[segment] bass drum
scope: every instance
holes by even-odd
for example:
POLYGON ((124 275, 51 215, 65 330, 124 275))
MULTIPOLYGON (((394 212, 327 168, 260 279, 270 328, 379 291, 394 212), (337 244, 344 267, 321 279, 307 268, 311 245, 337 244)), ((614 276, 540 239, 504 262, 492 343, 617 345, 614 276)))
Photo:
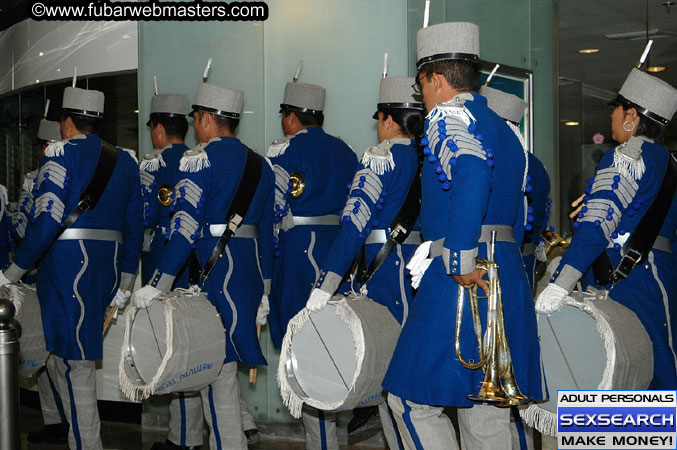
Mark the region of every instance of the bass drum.
POLYGON ((351 294, 347 297, 337 294, 322 311, 312 312, 304 309, 291 320, 283 341, 277 375, 282 397, 292 416, 300 417, 303 403, 327 411, 338 411, 382 403, 382 382, 394 351, 401 328, 387 308, 369 299, 351 294))
POLYGON ((131 400, 143 400, 151 395, 167 394, 173 392, 198 391, 215 381, 223 367, 226 345, 224 327, 216 309, 203 293, 193 289, 179 289, 160 297, 147 308, 139 309, 133 306, 126 314, 126 325, 119 370, 119 383, 123 394, 131 400))
POLYGON ((575 292, 571 294, 572 300, 551 316, 537 315, 543 367, 550 401, 520 407, 520 413, 526 423, 546 435, 555 437, 557 428, 557 390, 642 390, 647 388, 653 376, 653 353, 651 341, 645 329, 634 312, 609 298, 606 291, 590 288, 586 293, 575 292))

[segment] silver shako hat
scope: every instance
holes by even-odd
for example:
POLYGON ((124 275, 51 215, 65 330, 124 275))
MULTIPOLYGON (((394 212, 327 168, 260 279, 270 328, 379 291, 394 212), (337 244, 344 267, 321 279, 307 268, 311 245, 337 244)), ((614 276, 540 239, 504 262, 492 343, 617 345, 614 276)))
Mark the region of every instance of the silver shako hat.
POLYGON ((162 118, 186 118, 188 113, 188 97, 182 94, 157 94, 152 97, 151 104, 150 118, 146 125, 150 125, 151 120, 162 118))
POLYGON ((479 63, 480 46, 478 25, 468 22, 448 22, 419 29, 417 33, 417 68, 419 71, 424 64, 439 60, 465 60, 479 63))
POLYGON ((239 119, 241 114, 244 100, 244 92, 241 91, 207 83, 200 83, 195 102, 192 106, 192 110, 188 115, 192 115, 198 110, 229 118, 239 119))
POLYGON ((280 112, 285 110, 315 115, 323 114, 324 104, 325 106, 326 91, 323 87, 306 83, 301 83, 287 82, 285 89, 283 102, 280 106, 280 112))
POLYGON ((413 87, 415 80, 413 77, 387 77, 380 80, 377 110, 372 117, 378 119, 378 112, 390 109, 410 109, 424 111, 424 106, 421 94, 417 93, 413 87))
POLYGON ((49 143, 56 142, 62 140, 62 138, 60 126, 60 122, 43 119, 39 123, 37 138, 41 140, 45 141, 49 143))
POLYGON ((102 118, 104 113, 104 93, 96 90, 90 90, 73 87, 65 87, 62 104, 62 111, 90 117, 102 118))
POLYGON ((677 90, 666 82, 654 76, 636 69, 632 69, 621 88, 616 98, 609 103, 612 106, 635 107, 638 113, 657 122, 663 126, 667 126, 677 110, 677 90))

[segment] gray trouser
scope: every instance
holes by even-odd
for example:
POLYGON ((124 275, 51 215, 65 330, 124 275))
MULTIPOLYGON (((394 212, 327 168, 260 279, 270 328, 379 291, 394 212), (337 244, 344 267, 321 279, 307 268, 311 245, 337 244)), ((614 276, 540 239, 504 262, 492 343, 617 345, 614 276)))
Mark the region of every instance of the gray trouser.
MULTIPOLYGON (((314 408, 304 405, 302 412, 302 416, 306 440, 306 450, 338 450, 339 448, 336 427, 336 413, 318 410, 314 408)), ((386 440, 390 449, 395 450, 404 449, 401 445, 396 426, 385 401, 378 405, 380 418, 386 440)))
MULTIPOLYGON (((184 446, 200 446, 203 442, 203 410, 202 401, 200 393, 179 393, 173 394, 169 409, 170 415, 168 439, 174 444, 184 446)), ((240 409, 244 430, 257 429, 255 423, 246 403, 242 397, 239 381, 237 383, 240 405, 240 409)))
POLYGON ((57 379, 55 377, 57 373, 56 366, 56 359, 51 354, 37 378, 38 391, 43 419, 44 425, 67 423, 56 383, 57 379))
POLYGON ((525 424, 520 417, 518 407, 511 407, 511 421, 510 425, 512 442, 512 450, 534 450, 533 428, 525 424))
MULTIPOLYGON (((388 402, 393 412, 405 449, 426 450, 459 450, 455 430, 451 421, 443 412, 443 407, 423 405, 401 399, 391 393, 388 398, 388 402)), ((465 450, 505 450, 510 434, 510 409, 478 404, 470 408, 458 408, 458 418, 461 440, 461 447, 465 450)))
POLYGON ((237 377, 237 362, 225 363, 222 370, 215 382, 200 391, 203 407, 204 416, 210 429, 210 450, 246 450, 247 446, 240 409, 239 384, 237 377))
POLYGON ((60 394, 66 418, 70 425, 68 441, 70 450, 103 450, 100 434, 100 421, 97 407, 95 361, 83 360, 67 360, 53 354, 49 357, 55 360, 56 371, 55 376, 57 388, 60 394))

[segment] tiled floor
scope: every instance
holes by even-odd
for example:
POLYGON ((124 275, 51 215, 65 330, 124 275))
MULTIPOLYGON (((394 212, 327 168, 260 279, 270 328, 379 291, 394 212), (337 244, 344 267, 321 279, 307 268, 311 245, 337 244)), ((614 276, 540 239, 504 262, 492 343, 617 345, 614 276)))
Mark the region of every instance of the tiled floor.
MULTIPOLYGON (((167 431, 162 429, 143 429, 139 424, 134 424, 103 421, 101 434, 105 450, 148 450, 155 441, 164 441, 167 431)), ((31 444, 26 441, 26 434, 30 431, 39 430, 42 426, 42 421, 39 411, 24 406, 22 408, 21 425, 23 450, 66 450, 68 446, 31 444)), ((305 450, 304 442, 296 440, 283 440, 266 437, 264 433, 264 437, 259 443, 251 448, 255 450, 305 450)), ((341 450, 380 450, 384 447, 378 447, 358 445, 341 445, 341 450)))

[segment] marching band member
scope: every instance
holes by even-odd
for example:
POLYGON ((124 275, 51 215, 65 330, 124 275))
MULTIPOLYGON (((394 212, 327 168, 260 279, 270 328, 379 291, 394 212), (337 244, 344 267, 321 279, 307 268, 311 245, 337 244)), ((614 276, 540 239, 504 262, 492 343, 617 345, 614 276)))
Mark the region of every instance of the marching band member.
POLYGON ((70 424, 69 445, 71 449, 101 449, 100 423, 96 402, 95 361, 102 358, 102 327, 106 308, 113 297, 115 303, 124 304, 125 297, 120 291, 131 289, 137 267, 143 232, 140 189, 137 162, 129 152, 121 149, 105 149, 97 133, 103 118, 104 94, 98 91, 67 87, 64 92, 60 128, 64 140, 49 145, 40 163, 36 196, 26 234, 13 262, 0 276, 0 285, 17 281, 42 257, 36 281, 41 310, 47 350, 51 351, 57 367, 57 384, 67 419, 70 424), (95 207, 85 211, 54 241, 55 237, 80 209, 76 208, 98 165, 99 157, 105 150, 116 157, 114 168, 108 164, 112 174, 95 207))
MULTIPOLYGON (((271 311, 269 323, 272 340, 276 348, 280 347, 290 319, 304 308, 306 300, 320 274, 319 264, 327 253, 338 231, 339 219, 338 212, 343 208, 347 191, 345 186, 351 182, 357 166, 357 159, 350 147, 339 139, 328 134, 322 128, 324 117, 325 89, 316 85, 291 82, 286 85, 283 102, 280 106, 282 115, 282 128, 287 138, 272 143, 268 152, 275 174, 275 217, 276 237, 271 300, 271 311)), ((324 412, 304 407, 304 425, 306 433, 306 446, 308 450, 326 448, 328 438, 335 440, 336 435, 335 421, 325 419, 324 412)), ((336 441, 329 446, 338 446, 336 441)))
MULTIPOLYGON (((176 185, 176 209, 171 219, 169 240, 158 268, 147 285, 135 293, 135 305, 147 308, 159 294, 170 291, 177 274, 186 263, 191 252, 195 251, 197 260, 203 267, 208 260, 225 228, 224 221, 241 179, 249 151, 235 136, 244 98, 244 92, 202 82, 199 87, 193 110, 194 128, 200 145, 184 153, 179 164, 180 179, 176 185)), ((242 225, 231 239, 202 287, 219 313, 226 330, 226 358, 223 369, 215 382, 201 391, 204 416, 210 429, 210 449, 246 449, 247 445, 240 409, 237 360, 249 366, 266 364, 256 333, 255 321, 259 304, 269 292, 272 258, 273 189, 274 177, 269 165, 263 161, 261 175, 252 201, 242 225)))
MULTIPOLYGON (((522 390, 537 400, 542 399, 540 361, 534 307, 519 248, 523 232, 523 185, 525 162, 523 150, 514 134, 501 118, 488 108, 486 99, 472 92, 479 86, 479 29, 475 24, 458 22, 435 25, 419 30, 417 37, 419 81, 428 115, 425 126, 421 221, 424 239, 410 262, 413 285, 419 286, 416 300, 412 304, 383 384, 389 393, 388 401, 407 449, 457 448, 455 431, 449 418, 443 414, 443 406, 457 406, 462 447, 476 449, 504 449, 509 435, 509 409, 473 403, 467 396, 476 392, 483 379, 482 371, 466 369, 459 361, 453 351, 457 297, 460 287, 471 288, 474 284, 488 292, 488 287, 475 263, 476 256, 486 258, 492 230, 496 232, 496 261, 504 282, 502 286, 506 333, 511 350, 516 380, 522 390)), ((471 326, 466 326, 461 334, 461 352, 478 361, 477 343, 471 326)), ((463 320, 470 324, 470 312, 466 310, 463 320)))
POLYGON ((663 144, 664 130, 677 109, 677 89, 649 74, 633 68, 615 100, 610 103, 612 138, 621 144, 605 154, 599 164, 595 177, 589 180, 585 190, 585 204, 579 212, 572 241, 550 283, 539 296, 536 305, 537 312, 548 314, 558 310, 583 274, 593 267, 596 286, 607 290, 610 297, 635 312, 649 335, 653 344, 654 376, 649 389, 674 389, 677 384, 677 359, 673 345, 674 307, 677 297, 677 259, 674 253, 677 224, 677 202, 673 184, 670 191, 665 183, 677 176, 674 162, 663 144))
MULTIPOLYGON (((55 358, 49 357, 37 378, 38 391, 44 426, 39 430, 27 433, 27 442, 38 443, 67 444, 69 426, 68 426, 55 382, 56 366, 55 358)), ((16 210, 10 219, 10 226, 15 244, 18 246, 25 235, 26 226, 32 216, 30 212, 34 202, 34 195, 37 191, 38 168, 25 175, 16 210)), ((59 122, 42 119, 39 124, 37 136, 38 146, 38 162, 42 159, 47 146, 62 139, 59 122)), ((21 279, 26 283, 34 284, 36 270, 31 270, 21 279)))
MULTIPOLYGON (((422 136, 423 106, 420 95, 416 95, 412 87, 414 78, 381 78, 377 111, 372 117, 377 120, 377 131, 380 144, 370 148, 366 151, 350 186, 350 194, 342 214, 342 224, 339 232, 328 252, 318 279, 306 305, 309 310, 316 311, 323 309, 333 294, 338 290, 343 276, 362 247, 366 244, 365 266, 370 266, 390 236, 392 222, 401 210, 417 172, 418 165, 417 140, 422 136)), ((421 240, 420 231, 413 231, 402 245, 397 243, 363 288, 371 299, 387 307, 400 324, 405 323, 413 293, 405 266, 421 240)), ((402 448, 387 406, 384 402, 379 405, 379 413, 388 445, 393 449, 402 448)), ((335 414, 325 413, 325 419, 331 418, 335 420, 335 414)), ((344 293, 350 293, 350 286, 345 286, 344 293)), ((417 194, 415 201, 417 205, 420 200, 417 194)))
POLYGON ((516 96, 487 86, 481 86, 479 93, 486 98, 490 108, 506 121, 519 140, 528 158, 527 163, 527 175, 524 181, 524 189, 526 201, 524 228, 525 232, 521 250, 524 264, 532 291, 534 290, 536 260, 543 262, 547 260, 541 231, 547 230, 550 211, 551 201, 548 197, 550 189, 550 178, 543 164, 533 153, 528 151, 524 138, 519 129, 519 125, 523 118, 525 109, 529 105, 516 96))

